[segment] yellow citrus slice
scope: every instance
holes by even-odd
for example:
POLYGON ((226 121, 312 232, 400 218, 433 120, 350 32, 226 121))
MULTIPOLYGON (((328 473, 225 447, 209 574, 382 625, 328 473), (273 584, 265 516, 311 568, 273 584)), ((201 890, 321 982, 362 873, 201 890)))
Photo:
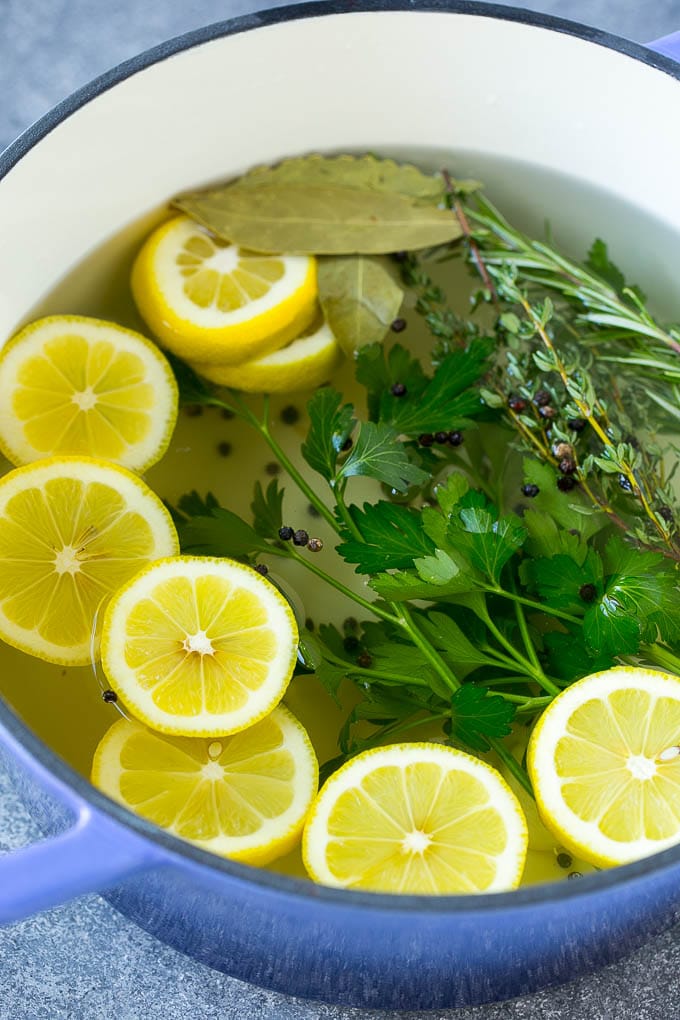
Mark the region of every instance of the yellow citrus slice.
POLYGON ((132 270, 132 291, 139 310, 152 332, 167 348, 186 360, 217 364, 235 364, 267 354, 293 339, 314 317, 317 297, 316 264, 311 256, 264 255, 238 248, 213 236, 189 217, 181 215, 165 223, 150 235, 138 255, 132 270))
POLYGON ((556 697, 539 720, 529 742, 527 763, 541 817, 560 843, 577 855, 597 866, 622 864, 657 852, 680 841, 680 678, 640 667, 618 667, 583 678, 556 697))
POLYGON ((284 695, 296 662, 298 631, 291 607, 275 587, 252 568, 230 560, 205 557, 176 557, 150 565, 119 591, 108 607, 103 624, 102 664, 111 686, 139 719, 158 731, 183 735, 212 736, 231 734, 251 725, 271 711, 284 695))
POLYGON ((177 385, 167 360, 153 343, 131 330, 100 320, 74 315, 54 315, 31 323, 10 340, 0 354, 0 449, 14 464, 24 464, 49 455, 70 454, 100 457, 141 472, 159 460, 167 448, 177 417, 177 385))
POLYGON ((426 894, 493 892, 515 888, 521 879, 527 847, 527 828, 518 802, 500 775, 486 764, 466 754, 440 744, 414 743, 387 746, 363 752, 344 765, 325 783, 311 809, 303 835, 303 858, 310 877, 322 884, 380 892, 426 894))
POLYGON ((85 664, 98 655, 100 615, 111 594, 150 561, 176 553, 179 544, 170 516, 158 497, 136 476, 123 468, 90 458, 54 457, 11 471, 0 480, 0 637, 15 647, 49 661, 72 665, 85 664))
POLYGON ((302 826, 318 785, 318 764, 306 731, 287 709, 280 707, 244 732, 218 739, 170 736, 154 733, 138 722, 121 719, 109 729, 98 746, 93 761, 92 780, 103 792, 159 826, 212 852, 252 864, 263 865, 290 851, 299 840, 302 826))
POLYGON ((261 358, 249 361, 237 366, 215 366, 192 363, 193 370, 219 385, 253 393, 291 393, 315 389, 327 382, 337 368, 342 358, 342 351, 329 326, 324 322, 316 323, 312 330, 296 339, 286 346, 261 358))

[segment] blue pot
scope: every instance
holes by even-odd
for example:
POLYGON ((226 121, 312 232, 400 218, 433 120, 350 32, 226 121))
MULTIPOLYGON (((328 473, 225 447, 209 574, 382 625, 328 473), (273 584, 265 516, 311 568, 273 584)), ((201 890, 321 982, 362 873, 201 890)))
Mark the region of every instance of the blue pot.
MULTIPOLYGON (((214 26, 171 42, 120 67, 69 99, 25 134, 0 158, 0 220, 11 263, 0 269, 10 297, 0 328, 9 333, 62 271, 118 227, 185 187, 294 152, 333 148, 436 152, 465 148, 481 156, 565 173, 615 192, 680 237, 680 209, 674 175, 680 162, 680 143, 662 127, 680 115, 680 33, 647 49, 582 27, 516 10, 466 2, 418 4, 388 3, 302 5, 214 26), (226 140, 185 97, 192 89, 236 95, 248 69, 265 88, 239 99, 241 122, 226 140), (31 222, 50 225, 44 253, 22 251, 21 236, 31 222), (636 146, 629 145, 627 114, 636 103, 647 113, 636 121, 636 146), (174 122, 184 124, 187 153, 170 144, 174 122), (51 186, 46 197, 34 187, 49 168, 51 186)), ((0 859, 0 923, 6 924, 86 892, 99 890, 123 913, 160 939, 213 968, 289 994, 355 1006, 424 1009, 474 1004, 517 996, 608 963, 675 921, 680 903, 680 846, 634 864, 571 882, 477 897, 397 897, 331 890, 218 858, 165 833, 104 797, 34 736, 8 705, 0 702, 0 740, 9 768, 48 838, 0 859)))

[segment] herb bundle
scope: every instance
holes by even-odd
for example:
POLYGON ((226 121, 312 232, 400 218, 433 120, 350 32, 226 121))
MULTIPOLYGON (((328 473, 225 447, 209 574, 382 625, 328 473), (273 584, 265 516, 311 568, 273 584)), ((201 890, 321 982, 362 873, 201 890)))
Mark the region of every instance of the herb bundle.
POLYGON ((234 392, 212 390, 181 363, 174 363, 184 402, 226 408, 261 434, 288 477, 333 530, 336 552, 326 550, 321 567, 307 535, 290 529, 279 479, 254 489, 251 521, 244 521, 210 495, 188 494, 173 509, 184 551, 259 561, 264 557, 293 560, 354 603, 356 618, 301 632, 299 670, 314 677, 339 701, 348 682, 353 696, 338 740, 339 756, 323 766, 326 774, 358 751, 427 726, 436 727, 442 739, 477 753, 493 751, 529 792, 529 778, 504 741, 518 724, 531 722, 562 689, 580 677, 620 662, 649 662, 680 673, 680 612, 678 515, 667 462, 677 455, 668 431, 678 422, 680 330, 655 322, 639 289, 627 285, 598 240, 583 266, 517 231, 472 187, 371 158, 314 158, 256 171, 220 192, 180 199, 179 205, 219 232, 246 228, 244 242, 259 247, 251 203, 255 201, 269 245, 282 246, 280 203, 295 212, 294 250, 313 250, 320 234, 332 238, 316 251, 333 253, 321 272, 329 315, 336 314, 348 348, 355 352, 356 379, 365 392, 366 414, 330 385, 318 390, 308 403, 309 427, 301 451, 309 471, 303 475, 282 449, 272 428, 266 396, 257 409, 234 392), (394 273, 434 340, 429 358, 420 360, 399 343, 382 342, 402 297, 394 273), (481 281, 470 315, 453 309, 433 276, 450 257, 465 257, 481 281), (382 497, 359 505, 352 488, 360 475, 382 485, 382 497), (356 588, 342 583, 331 570, 334 556, 356 568, 356 588), (330 207, 356 219, 353 235, 328 225, 330 207), (411 225, 402 244, 395 245, 395 222, 405 214, 411 225), (372 201, 377 219, 370 234, 366 212, 372 201), (403 250, 389 264, 383 256, 397 247, 403 250))

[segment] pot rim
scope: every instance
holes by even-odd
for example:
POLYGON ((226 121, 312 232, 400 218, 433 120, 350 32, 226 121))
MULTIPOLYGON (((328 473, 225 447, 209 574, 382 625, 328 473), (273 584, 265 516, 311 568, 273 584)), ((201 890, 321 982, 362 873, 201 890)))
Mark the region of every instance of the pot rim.
MULTIPOLYGON (((633 881, 643 881, 654 874, 680 865, 680 844, 630 864, 584 876, 575 882, 552 882, 503 893, 445 896, 427 896, 380 894, 332 888, 219 857, 169 833, 107 797, 45 744, 0 696, 0 732, 3 728, 43 769, 90 806, 177 860, 177 864, 205 868, 278 895, 299 897, 333 906, 414 915, 463 914, 470 912, 515 910, 599 895, 633 881)), ((514 22, 570 35, 620 53, 680 80, 680 63, 639 44, 600 29, 542 13, 475 0, 430 0, 415 7, 410 0, 355 0, 349 5, 341 0, 312 0, 219 21, 171 38, 119 64, 73 92, 25 130, 0 155, 0 181, 53 129, 105 91, 155 64, 184 51, 221 38, 292 21, 342 14, 382 13, 457 14, 514 22)))

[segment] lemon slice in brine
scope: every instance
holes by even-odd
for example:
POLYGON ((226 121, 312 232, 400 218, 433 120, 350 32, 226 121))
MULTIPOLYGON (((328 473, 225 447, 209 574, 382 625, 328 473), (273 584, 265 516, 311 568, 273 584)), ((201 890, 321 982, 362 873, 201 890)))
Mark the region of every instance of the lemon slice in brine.
POLYGON ((141 472, 159 460, 167 448, 176 422, 178 401, 177 386, 169 364, 157 346, 139 334, 109 322, 75 315, 55 315, 33 322, 18 333, 0 352, 0 449, 15 465, 25 464, 47 456, 61 454, 100 457, 141 472))
POLYGON ((328 381, 342 360, 342 351, 327 323, 320 321, 288 345, 272 353, 236 366, 216 366, 193 363, 192 368, 198 373, 216 384, 252 393, 292 393, 316 389, 328 381))
POLYGON ((148 238, 138 255, 132 270, 132 291, 139 310, 151 330, 163 345, 183 359, 221 365, 236 364, 262 356, 285 345, 310 324, 316 312, 317 284, 315 259, 310 256, 265 255, 241 249, 213 236, 189 217, 181 215, 163 224, 148 238))
POLYGON ((462 752, 440 744, 416 743, 385 746, 358 754, 329 778, 312 806, 303 835, 303 859, 310 876, 321 884, 386 893, 441 894, 492 892, 516 888, 521 878, 527 849, 527 827, 519 805, 503 778, 491 767, 462 752))
POLYGON ((648 669, 621 666, 583 678, 558 695, 539 719, 529 742, 527 762, 541 818, 562 845, 589 862, 600 867, 625 863, 652 854, 680 841, 680 678, 648 669))
POLYGON ((288 852, 299 842, 302 825, 318 785, 318 765, 306 731, 288 709, 279 706, 269 715, 240 734, 212 739, 169 736, 152 732, 140 723, 121 719, 109 729, 98 746, 93 763, 92 780, 103 792, 157 825, 212 852, 252 864, 263 865, 288 852))
POLYGON ((112 688, 140 720, 158 731, 186 735, 219 736, 242 730, 268 714, 283 697, 296 663, 298 633, 291 607, 276 588, 256 571, 232 560, 203 557, 179 557, 155 563, 133 578, 109 604, 103 624, 102 665, 112 688))
POLYGON ((0 637, 13 646, 48 661, 74 665, 85 664, 98 655, 98 631, 104 606, 114 591, 151 561, 177 553, 178 541, 172 520, 159 498, 137 476, 120 467, 90 458, 55 457, 13 470, 0 479, 0 637))

